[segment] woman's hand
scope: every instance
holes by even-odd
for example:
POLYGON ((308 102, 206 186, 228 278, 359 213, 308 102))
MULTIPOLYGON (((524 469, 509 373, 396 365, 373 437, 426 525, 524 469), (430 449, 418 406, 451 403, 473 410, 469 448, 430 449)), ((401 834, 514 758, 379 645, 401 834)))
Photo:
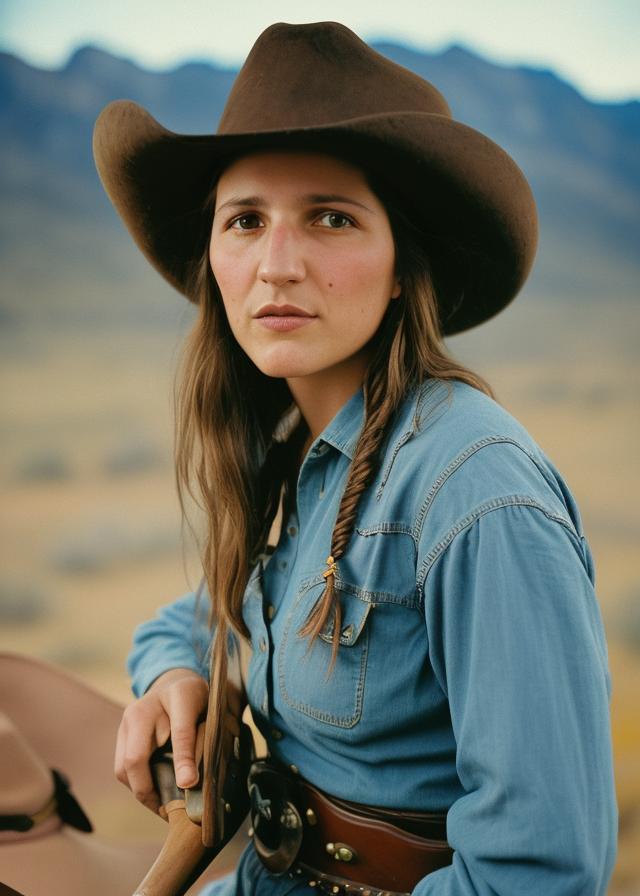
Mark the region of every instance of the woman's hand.
POLYGON ((159 815, 160 801, 153 783, 149 765, 150 755, 171 737, 177 786, 182 788, 194 786, 198 780, 198 772, 195 761, 195 751, 197 724, 206 711, 209 690, 206 680, 191 669, 177 668, 168 671, 159 676, 145 694, 125 709, 118 731, 115 755, 115 776, 122 783, 129 787, 138 800, 159 815))

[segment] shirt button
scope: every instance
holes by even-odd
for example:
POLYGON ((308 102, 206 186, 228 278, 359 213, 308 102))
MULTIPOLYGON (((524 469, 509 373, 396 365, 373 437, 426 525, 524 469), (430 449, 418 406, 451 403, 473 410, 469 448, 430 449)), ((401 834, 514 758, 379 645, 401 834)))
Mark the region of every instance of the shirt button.
POLYGON ((288 564, 289 563, 285 560, 282 560, 280 563, 280 568, 284 570, 285 569, 287 568, 288 564))
POLYGON ((259 642, 259 648, 262 652, 266 652, 267 648, 267 644, 265 639, 266 638, 262 637, 259 642))
POLYGON ((293 525, 288 527, 288 533, 291 537, 296 535, 298 530, 296 526, 293 525))
POLYGON ((272 728, 271 731, 271 736, 272 736, 274 740, 281 740, 283 736, 282 732, 278 729, 276 728, 272 728))
POLYGON ((275 613, 275 609, 274 605, 270 604, 267 607, 267 615, 269 619, 272 619, 275 613))

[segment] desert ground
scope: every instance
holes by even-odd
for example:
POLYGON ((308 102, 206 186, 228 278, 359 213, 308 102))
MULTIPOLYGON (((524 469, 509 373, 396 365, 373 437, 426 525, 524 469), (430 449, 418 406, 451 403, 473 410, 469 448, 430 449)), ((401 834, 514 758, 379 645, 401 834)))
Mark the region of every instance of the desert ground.
MULTIPOLYGON (((105 334, 90 341, 70 332, 53 340, 38 335, 20 348, 5 341, 0 366, 3 396, 0 419, 4 447, 0 467, 3 495, 1 515, 0 649, 31 655, 59 665, 123 704, 132 699, 125 664, 134 626, 153 615, 159 606, 196 587, 199 580, 198 557, 193 538, 180 532, 180 512, 173 478, 171 388, 178 339, 161 334, 135 335, 105 334)), ((620 817, 619 857, 609 892, 614 896, 640 892, 640 605, 639 537, 640 471, 637 462, 640 427, 638 392, 640 364, 628 349, 609 351, 603 359, 596 351, 598 332, 576 336, 576 351, 540 358, 526 351, 496 360, 484 356, 474 367, 491 382, 501 403, 526 426, 565 478, 577 500, 596 566, 596 589, 607 633, 613 688, 611 711, 620 817)), ((162 821, 137 814, 134 819, 101 817, 100 827, 108 835, 147 838, 162 836, 162 821)), ((471 367, 476 355, 457 353, 471 367)), ((560 342, 557 332, 549 332, 549 342, 560 342)), ((608 326, 605 313, 599 325, 608 326)))

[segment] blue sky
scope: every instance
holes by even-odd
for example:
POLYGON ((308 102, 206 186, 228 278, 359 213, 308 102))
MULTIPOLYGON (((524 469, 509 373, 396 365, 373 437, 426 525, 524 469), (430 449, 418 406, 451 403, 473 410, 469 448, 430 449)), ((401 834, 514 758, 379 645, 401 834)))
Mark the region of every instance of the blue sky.
POLYGON ((91 42, 153 69, 171 68, 187 59, 214 61, 227 65, 240 65, 258 34, 273 21, 301 22, 333 19, 345 23, 366 40, 387 37, 427 50, 439 50, 456 41, 498 62, 526 64, 554 70, 590 98, 607 101, 640 98, 640 65, 637 58, 640 41, 640 0, 453 0, 383 0, 241 0, 235 3, 210 0, 62 0, 0 0, 0 48, 16 53, 33 64, 53 69, 62 65, 76 46, 91 42))

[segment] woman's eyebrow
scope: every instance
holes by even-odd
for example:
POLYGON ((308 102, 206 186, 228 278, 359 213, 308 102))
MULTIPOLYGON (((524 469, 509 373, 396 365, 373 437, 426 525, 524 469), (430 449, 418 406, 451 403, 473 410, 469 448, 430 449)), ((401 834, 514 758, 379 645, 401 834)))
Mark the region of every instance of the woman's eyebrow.
MULTIPOLYGON (((350 197, 339 194, 310 193, 298 197, 300 201, 315 204, 335 202, 341 202, 355 205, 373 214, 371 209, 354 199, 350 197)), ((259 207, 264 206, 266 202, 264 198, 259 196, 250 196, 248 197, 233 197, 220 205, 216 210, 216 213, 227 207, 259 207)))
POLYGON ((217 212, 229 206, 240 207, 259 206, 264 205, 264 200, 260 197, 246 197, 242 198, 238 197, 234 197, 222 204, 215 210, 217 212))
POLYGON ((369 212, 373 213, 373 211, 365 205, 350 197, 339 194, 324 194, 314 193, 312 194, 307 194, 301 197, 302 200, 312 203, 320 203, 341 202, 355 205, 369 212))

